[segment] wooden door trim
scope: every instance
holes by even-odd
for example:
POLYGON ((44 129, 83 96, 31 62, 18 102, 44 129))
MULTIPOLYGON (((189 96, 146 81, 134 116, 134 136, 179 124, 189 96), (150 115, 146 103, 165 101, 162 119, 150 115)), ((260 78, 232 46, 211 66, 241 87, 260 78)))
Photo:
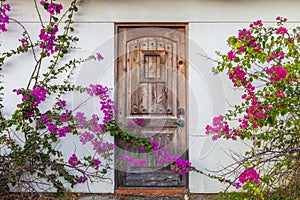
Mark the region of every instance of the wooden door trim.
MULTIPOLYGON (((115 22, 115 33, 117 33, 118 26, 119 27, 145 27, 149 26, 153 27, 185 27, 186 31, 188 30, 188 23, 175 22, 169 23, 150 22, 142 22, 138 23, 134 22, 129 22, 121 23, 117 22, 116 24, 115 22)), ((187 31, 186 33, 188 33, 187 31)))
MULTIPOLYGON (((115 35, 114 40, 114 86, 116 86, 118 81, 118 41, 118 37, 119 28, 123 28, 146 27, 144 28, 150 27, 173 28, 184 28, 185 40, 185 52, 186 56, 185 63, 186 61, 185 68, 185 78, 187 82, 185 91, 186 99, 186 113, 188 113, 189 107, 188 88, 189 66, 189 53, 188 49, 189 43, 188 37, 189 33, 189 24, 180 22, 163 23, 155 22, 137 22, 139 23, 133 22, 116 22, 114 31, 115 35)), ((186 183, 186 187, 182 188, 175 188, 169 187, 165 189, 155 188, 151 189, 151 187, 145 188, 139 187, 139 189, 127 188, 117 186, 117 170, 115 170, 114 180, 115 182, 114 187, 115 185, 115 193, 120 194, 176 194, 180 194, 184 193, 188 190, 189 186, 189 174, 187 174, 186 183)), ((189 133, 188 135, 189 128, 187 123, 186 124, 187 128, 186 129, 186 137, 187 147, 189 146, 189 133)), ((187 158, 189 158, 189 151, 187 148, 186 154, 187 158)), ((117 91, 115 87, 115 102, 117 95, 117 91)), ((185 115, 186 122, 189 120, 188 115, 185 115)))

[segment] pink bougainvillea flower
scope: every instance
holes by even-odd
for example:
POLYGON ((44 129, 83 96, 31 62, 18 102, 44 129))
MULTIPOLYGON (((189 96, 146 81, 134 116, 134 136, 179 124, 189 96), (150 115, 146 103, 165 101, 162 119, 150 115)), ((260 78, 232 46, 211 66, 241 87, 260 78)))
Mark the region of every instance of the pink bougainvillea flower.
POLYGON ((135 118, 135 123, 137 126, 144 127, 145 125, 144 120, 145 122, 144 118, 135 118))
POLYGON ((69 161, 68 161, 71 166, 74 167, 78 166, 80 162, 79 163, 77 156, 75 154, 71 154, 73 155, 69 158, 69 161))
POLYGON ((98 158, 94 158, 91 160, 95 168, 98 169, 100 166, 101 162, 98 158))
POLYGON ((248 116, 251 118, 257 119, 260 118, 266 118, 266 116, 263 109, 259 106, 250 106, 248 110, 248 116))
POLYGON ((97 54, 97 60, 100 61, 104 60, 103 56, 99 53, 95 53, 97 54))
POLYGON ((228 52, 227 55, 229 60, 234 60, 234 61, 238 60, 238 57, 236 57, 232 50, 228 52))
POLYGON ((286 28, 284 27, 280 27, 276 30, 276 34, 282 34, 283 35, 287 33, 288 32, 286 28))
POLYGON ((281 50, 279 53, 273 52, 271 53, 273 54, 266 59, 267 62, 271 62, 273 60, 278 59, 276 60, 280 61, 285 58, 283 57, 285 56, 283 52, 281 50))
POLYGON ((246 49, 242 46, 240 47, 239 47, 237 51, 240 53, 244 52, 245 50, 246 49))
POLYGON ((276 95, 281 98, 284 98, 285 96, 285 95, 284 91, 278 91, 280 90, 276 91, 276 95))
POLYGON ((2 32, 6 32, 7 30, 7 24, 9 24, 9 15, 8 17, 7 12, 11 10, 10 5, 8 4, 2 4, 0 8, 0 29, 2 32))
POLYGON ((229 75, 229 79, 233 82, 235 87, 239 87, 242 85, 240 84, 245 84, 247 83, 246 78, 246 72, 238 66, 236 66, 236 68, 235 66, 233 70, 229 75))
POLYGON ((88 142, 89 142, 95 138, 95 135, 90 133, 91 132, 86 131, 79 136, 79 137, 82 144, 84 145, 88 142))
POLYGON ((55 44, 56 36, 57 31, 58 33, 58 25, 53 24, 55 23, 50 23, 46 28, 42 28, 40 31, 39 37, 41 41, 40 46, 40 48, 44 49, 47 56, 49 56, 52 54, 53 54, 59 50, 59 46, 55 44))
POLYGON ((246 39, 250 39, 254 36, 251 36, 251 32, 250 31, 246 29, 241 29, 243 30, 239 30, 238 33, 238 39, 241 40, 246 39))
POLYGON ((23 38, 18 40, 21 42, 21 48, 24 49, 28 44, 29 46, 28 38, 26 37, 23 38))
POLYGON ((46 11, 52 15, 54 15, 56 12, 56 14, 60 14, 60 12, 63 8, 62 4, 58 3, 53 3, 52 0, 49 4, 47 1, 49 0, 40 0, 40 4, 43 6, 45 6, 44 8, 48 10, 46 11), (47 4, 47 5, 44 4, 48 3, 47 4))
POLYGON ((142 167, 146 166, 146 158, 142 158, 144 159, 138 160, 138 159, 133 161, 134 165, 138 167, 142 167))
POLYGON ((58 100, 56 103, 56 105, 64 107, 66 107, 66 101, 64 100, 58 100))
POLYGON ((85 176, 80 176, 75 183, 76 184, 80 184, 84 183, 89 179, 85 176))
POLYGON ((259 184, 259 174, 255 171, 253 167, 250 167, 250 168, 241 173, 239 177, 239 183, 242 184, 247 183, 245 182, 251 181, 256 184, 259 184))
POLYGON ((270 79, 271 81, 278 82, 286 77, 287 73, 287 70, 284 68, 280 66, 274 66, 270 68, 269 68, 266 69, 266 72, 271 75, 270 79))
POLYGON ((141 146, 139 149, 142 151, 146 150, 145 149, 145 146, 141 146))
POLYGON ((263 20, 258 20, 254 22, 249 25, 250 28, 253 28, 255 26, 263 26, 262 21, 263 20))
POLYGON ((157 141, 152 141, 151 144, 155 146, 153 147, 157 147, 159 145, 157 141))
POLYGON ((283 18, 283 17, 278 16, 277 15, 276 20, 278 20, 278 21, 282 19, 284 23, 285 22, 287 21, 287 18, 283 18))

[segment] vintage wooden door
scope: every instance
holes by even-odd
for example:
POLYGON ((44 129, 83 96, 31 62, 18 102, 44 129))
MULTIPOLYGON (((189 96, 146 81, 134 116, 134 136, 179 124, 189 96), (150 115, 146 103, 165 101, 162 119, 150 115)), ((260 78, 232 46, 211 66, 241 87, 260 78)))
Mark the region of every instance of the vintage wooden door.
MULTIPOLYGON (((187 148, 188 150, 187 131, 187 69, 188 65, 187 60, 187 24, 116 24, 116 37, 115 90, 116 88, 115 99, 118 110, 116 114, 117 121, 125 125, 136 118, 145 118, 145 127, 142 128, 142 133, 150 141, 158 141, 160 146, 164 146, 172 155, 179 156, 184 159, 188 159, 187 148)), ((154 155, 139 150, 132 145, 116 140, 117 145, 116 156, 116 188, 145 187, 158 188, 162 187, 166 188, 181 188, 187 186, 187 175, 180 175, 165 168, 157 162, 154 155), (146 159, 146 166, 138 167, 128 164, 117 165, 119 158, 126 155, 139 159, 146 159)))

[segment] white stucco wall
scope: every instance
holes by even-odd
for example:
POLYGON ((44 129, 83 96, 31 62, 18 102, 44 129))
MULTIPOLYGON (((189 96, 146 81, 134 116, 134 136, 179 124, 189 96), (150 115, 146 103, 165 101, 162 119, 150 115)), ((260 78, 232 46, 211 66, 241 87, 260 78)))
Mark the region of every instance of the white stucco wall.
MULTIPOLYGON (((259 19, 273 23, 276 16, 280 15, 288 18, 292 26, 300 22, 298 9, 300 5, 300 1, 260 0, 249 1, 245 0, 222 0, 218 1, 200 0, 172 0, 165 1, 159 0, 146 0, 142 1, 134 0, 82 0, 79 8, 79 12, 76 16, 75 33, 81 38, 77 45, 81 48, 73 50, 67 58, 78 57, 84 58, 93 53, 100 51, 104 58, 104 62, 87 62, 75 72, 73 83, 87 85, 91 83, 101 83, 113 88, 114 80, 114 22, 189 22, 189 28, 189 147, 189 158, 194 165, 201 169, 217 170, 220 166, 230 163, 231 159, 224 151, 229 150, 242 150, 244 145, 237 142, 220 140, 214 143, 210 137, 204 134, 206 124, 210 124, 213 116, 224 113, 228 106, 226 101, 237 102, 240 96, 231 89, 231 83, 223 76, 212 76, 211 69, 215 64, 211 61, 199 55, 200 53, 216 59, 215 51, 227 52, 226 40, 228 36, 237 34, 237 30, 247 26, 249 22, 259 19)), ((33 59, 29 56, 22 56, 21 60, 12 59, 4 66, 5 100, 4 115, 10 115, 19 99, 11 93, 12 89, 24 86, 32 70, 30 64, 33 59)), ((12 6, 11 16, 24 23, 26 28, 37 37, 39 26, 37 22, 37 16, 34 11, 32 1, 26 0, 7 0, 12 6)), ((191 192, 200 193, 212 193, 220 191, 226 187, 214 180, 193 173, 190 175, 189 188, 191 192)), ((10 23, 8 32, 0 35, 0 52, 16 47, 19 42, 14 39, 20 37, 20 29, 16 24, 10 23)), ((114 183, 108 182, 106 183, 95 183, 88 188, 84 185, 76 186, 75 190, 83 192, 114 192, 114 183)), ((76 94, 70 94, 69 98, 75 108, 83 98, 76 94)), ((86 112, 97 112, 96 101, 81 108, 86 112)), ((71 154, 74 150, 74 145, 69 145, 65 152, 71 154)), ((89 149, 76 149, 83 154, 89 149)), ((64 144, 69 143, 72 138, 67 139, 64 144)), ((114 176, 112 172, 109 176, 112 180, 114 176)), ((64 4, 69 1, 63 0, 64 4)))

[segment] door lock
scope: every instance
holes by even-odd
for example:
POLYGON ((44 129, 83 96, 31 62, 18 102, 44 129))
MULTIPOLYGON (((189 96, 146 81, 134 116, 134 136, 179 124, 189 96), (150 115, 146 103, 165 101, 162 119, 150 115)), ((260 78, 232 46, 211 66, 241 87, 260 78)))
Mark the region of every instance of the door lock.
POLYGON ((178 115, 183 115, 184 113, 184 108, 178 108, 178 115))

